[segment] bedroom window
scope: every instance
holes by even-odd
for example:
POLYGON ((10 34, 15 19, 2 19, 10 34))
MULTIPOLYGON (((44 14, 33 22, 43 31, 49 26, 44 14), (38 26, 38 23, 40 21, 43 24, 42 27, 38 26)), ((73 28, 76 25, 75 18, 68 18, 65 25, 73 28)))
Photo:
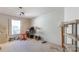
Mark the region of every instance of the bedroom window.
POLYGON ((20 20, 12 20, 12 35, 16 34, 20 34, 20 20))

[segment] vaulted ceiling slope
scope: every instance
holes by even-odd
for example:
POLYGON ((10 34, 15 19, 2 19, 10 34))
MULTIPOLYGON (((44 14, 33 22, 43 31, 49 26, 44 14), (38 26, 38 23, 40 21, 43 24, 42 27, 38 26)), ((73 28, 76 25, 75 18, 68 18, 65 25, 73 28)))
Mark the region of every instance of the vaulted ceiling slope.
POLYGON ((49 12, 54 12, 59 9, 57 8, 59 7, 23 7, 21 11, 19 8, 20 7, 0 7, 0 14, 3 14, 13 16, 27 18, 33 18, 39 16, 43 14, 45 14, 49 12), (20 16, 20 12, 23 11, 24 13, 25 14, 20 16))

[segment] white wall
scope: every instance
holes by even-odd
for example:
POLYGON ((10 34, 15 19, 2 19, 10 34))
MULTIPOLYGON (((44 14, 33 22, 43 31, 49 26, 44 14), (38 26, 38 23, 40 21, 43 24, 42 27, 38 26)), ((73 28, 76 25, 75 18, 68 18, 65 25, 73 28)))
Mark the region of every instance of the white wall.
POLYGON ((44 32, 44 36, 42 37, 44 37, 46 41, 60 45, 61 45, 61 37, 60 39, 61 35, 60 37, 60 31, 59 26, 60 22, 64 19, 64 8, 60 8, 62 7, 58 8, 52 8, 52 11, 42 15, 34 19, 33 20, 33 25, 36 26, 40 27, 43 31, 44 32), (54 10, 53 11, 53 9, 54 9, 54 10))
MULTIPOLYGON (((0 14, 0 26, 4 27, 6 29, 6 33, 9 38, 9 35, 11 35, 11 20, 13 19, 17 20, 21 20, 21 33, 24 33, 29 27, 30 25, 31 27, 31 19, 26 19, 15 17, 10 16, 6 15, 0 14)), ((4 43, 5 42, 9 40, 7 38, 3 40, 0 40, 0 42, 4 43)))
POLYGON ((64 10, 64 17, 65 21, 77 19, 79 19, 79 7, 65 7, 64 10))

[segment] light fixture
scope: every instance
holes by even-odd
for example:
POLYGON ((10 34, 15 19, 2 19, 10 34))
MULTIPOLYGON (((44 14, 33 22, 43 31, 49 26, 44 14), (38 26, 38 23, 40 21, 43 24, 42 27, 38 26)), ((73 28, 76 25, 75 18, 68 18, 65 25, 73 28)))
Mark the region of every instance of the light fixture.
POLYGON ((21 9, 24 7, 19 7, 21 9))
POLYGON ((21 16, 25 14, 23 10, 23 7, 19 7, 20 11, 19 15, 21 16))

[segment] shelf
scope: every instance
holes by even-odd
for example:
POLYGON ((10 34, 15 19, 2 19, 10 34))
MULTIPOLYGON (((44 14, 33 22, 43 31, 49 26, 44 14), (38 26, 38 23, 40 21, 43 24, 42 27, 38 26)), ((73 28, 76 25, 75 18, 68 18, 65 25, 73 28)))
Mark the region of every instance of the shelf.
POLYGON ((64 44, 66 50, 69 51, 75 51, 75 45, 69 44, 64 44))
MULTIPOLYGON (((75 49, 75 45, 69 44, 64 44, 66 50, 71 51, 73 51, 74 53, 75 49)), ((77 51, 79 51, 79 47, 77 47, 77 51)))
POLYGON ((75 45, 69 44, 64 44, 65 48, 75 48, 75 45))
POLYGON ((66 36, 74 40, 75 42, 76 40, 79 41, 79 37, 76 37, 75 35, 67 33, 65 33, 66 36))
POLYGON ((65 48, 65 50, 68 49, 76 51, 76 52, 79 51, 79 48, 77 47, 78 45, 77 44, 78 42, 76 41, 79 41, 79 36, 76 34, 78 34, 78 30, 76 29, 78 29, 79 19, 75 19, 67 22, 62 22, 61 25, 61 31, 62 43, 62 48, 66 47, 65 48), (71 39, 72 44, 67 44, 66 45, 64 41, 68 39, 65 39, 66 37, 69 38, 73 39, 72 40, 71 39), (67 29, 69 26, 70 24, 72 29, 71 30, 72 33, 67 33, 67 29), (71 45, 73 44, 74 42, 74 45, 71 45), (75 34, 72 34, 73 33, 75 34), (77 50, 77 48, 78 48, 78 49, 77 50))
POLYGON ((63 22, 64 25, 69 25, 78 23, 79 25, 79 19, 75 19, 77 20, 72 20, 67 22, 63 22))

